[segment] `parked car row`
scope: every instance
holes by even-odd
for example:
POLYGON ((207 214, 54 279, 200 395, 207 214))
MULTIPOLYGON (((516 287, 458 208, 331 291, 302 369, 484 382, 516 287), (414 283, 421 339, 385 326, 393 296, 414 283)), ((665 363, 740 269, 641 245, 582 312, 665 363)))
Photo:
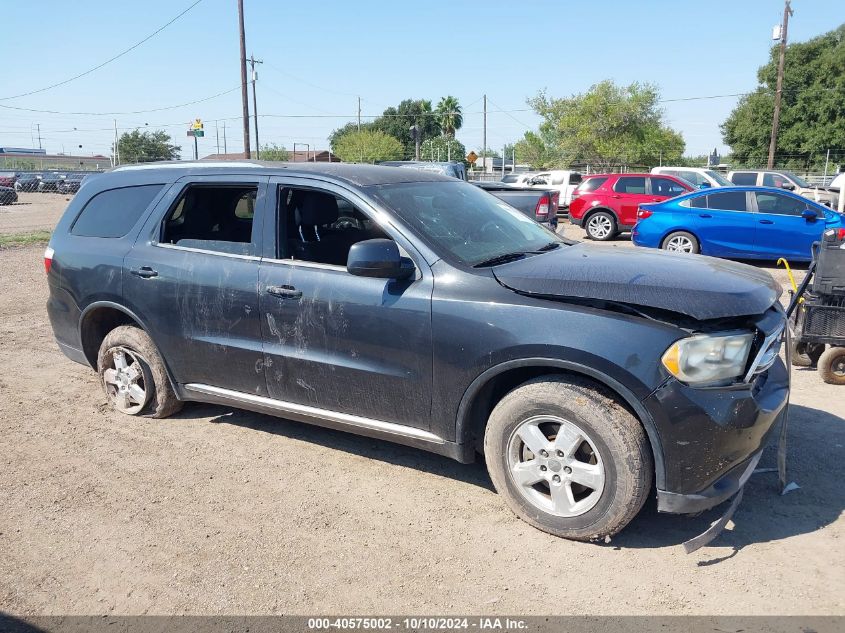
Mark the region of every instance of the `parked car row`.
POLYGON ((34 172, 18 172, 9 171, 0 173, 0 187, 12 188, 16 192, 54 192, 62 194, 75 193, 85 178, 96 172, 60 172, 56 171, 34 172))
POLYGON ((829 207, 837 204, 840 187, 814 188, 790 172, 775 170, 739 170, 730 172, 727 179, 716 171, 699 168, 656 167, 648 174, 595 174, 587 176, 573 194, 570 206, 570 222, 583 227, 589 239, 604 241, 612 239, 621 232, 631 230, 634 245, 681 252, 750 259, 774 259, 785 257, 798 262, 812 259, 811 245, 819 239, 824 229, 843 225, 843 216, 829 207))

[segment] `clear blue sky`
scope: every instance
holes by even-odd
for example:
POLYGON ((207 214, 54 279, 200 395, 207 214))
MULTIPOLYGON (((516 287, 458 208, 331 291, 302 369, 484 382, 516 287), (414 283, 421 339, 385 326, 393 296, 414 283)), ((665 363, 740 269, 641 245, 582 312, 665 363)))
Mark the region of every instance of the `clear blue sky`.
MULTIPOLYGON (((259 117, 260 141, 280 143, 291 149, 294 141, 327 148, 327 134, 356 115, 358 94, 367 120, 405 98, 437 99, 449 93, 459 98, 466 114, 458 138, 470 149, 480 148, 482 135, 481 96, 489 95, 488 146, 499 148, 538 124, 524 100, 545 88, 552 97, 574 94, 607 77, 619 82, 648 81, 658 85, 665 99, 747 92, 756 86, 756 69, 768 59, 772 26, 781 21, 782 0, 739 0, 729 3, 684 0, 490 1, 438 3, 323 0, 316 2, 245 0, 247 51, 266 61, 258 73, 259 115, 321 115, 308 118, 259 117)), ((191 106, 141 114, 95 115, 48 114, 0 108, 0 146, 32 146, 36 123, 40 123, 44 146, 51 152, 109 153, 114 118, 121 130, 147 125, 166 129, 189 157, 187 122, 198 116, 206 122, 206 137, 200 141, 200 157, 216 151, 215 120, 226 121, 229 152, 242 150, 239 59, 236 0, 205 0, 148 42, 86 77, 46 92, 0 102, 2 106, 71 112, 130 112, 182 104, 232 89, 228 94, 191 106)), ((106 60, 154 31, 190 5, 194 0, 84 1, 41 0, 36 7, 18 3, 5 9, 0 58, 5 60, 0 99, 61 81, 106 60)), ((718 126, 736 103, 735 97, 709 100, 664 103, 666 121, 685 136, 688 154, 702 154, 716 147, 724 150, 718 126)), ((794 0, 789 41, 805 40, 834 28, 843 19, 842 0, 794 0)))

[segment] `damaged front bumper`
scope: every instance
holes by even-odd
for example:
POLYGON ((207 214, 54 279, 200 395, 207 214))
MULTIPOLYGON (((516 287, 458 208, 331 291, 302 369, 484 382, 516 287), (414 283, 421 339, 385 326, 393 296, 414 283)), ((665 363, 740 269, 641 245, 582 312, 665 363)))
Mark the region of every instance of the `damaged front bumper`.
POLYGON ((663 455, 666 466, 665 479, 657 490, 658 508, 660 512, 687 514, 699 513, 726 501, 740 491, 754 470, 774 430, 785 414, 789 391, 789 372, 779 357, 770 368, 745 385, 724 388, 702 389, 692 388, 670 379, 643 402, 653 415, 661 434, 663 455))

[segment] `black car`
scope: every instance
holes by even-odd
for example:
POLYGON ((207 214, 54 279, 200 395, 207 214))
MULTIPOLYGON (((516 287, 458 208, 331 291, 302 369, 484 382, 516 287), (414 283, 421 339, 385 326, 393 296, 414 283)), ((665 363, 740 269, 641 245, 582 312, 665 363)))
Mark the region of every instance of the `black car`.
POLYGON ((19 192, 32 192, 37 191, 41 179, 41 175, 37 173, 27 172, 18 172, 16 175, 15 190, 19 192))
POLYGON ((41 177, 37 187, 37 192, 58 192, 60 184, 64 179, 66 174, 62 172, 44 172, 41 177))
POLYGON ((86 178, 87 174, 83 173, 68 173, 56 183, 56 191, 62 194, 76 193, 79 189, 84 179, 86 178))
POLYGON ((659 511, 694 514, 736 495, 754 468, 788 400, 788 373, 778 354, 785 326, 779 287, 768 274, 738 263, 660 252, 642 252, 568 242, 468 183, 424 171, 349 164, 169 163, 121 167, 91 180, 69 204, 45 251, 49 317, 60 349, 72 359, 95 368, 116 411, 163 419, 190 400, 234 406, 415 446, 469 463, 482 453, 494 485, 512 510, 532 525, 566 538, 589 540, 619 532, 639 511, 654 487, 659 511))
POLYGON ((18 196, 15 188, 11 187, 0 186, 0 205, 8 205, 14 203, 18 201, 18 196))

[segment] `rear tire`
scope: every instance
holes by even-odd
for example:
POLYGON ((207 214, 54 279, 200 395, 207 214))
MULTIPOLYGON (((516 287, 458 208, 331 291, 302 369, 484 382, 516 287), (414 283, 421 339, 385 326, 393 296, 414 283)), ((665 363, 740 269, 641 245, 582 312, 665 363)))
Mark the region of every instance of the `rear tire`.
POLYGON ((625 527, 642 508, 652 485, 653 462, 649 444, 640 422, 598 384, 578 377, 546 376, 528 382, 508 393, 495 407, 489 418, 484 437, 485 460, 494 486, 513 512, 531 525, 556 536, 577 540, 596 540, 615 534, 625 527))
POLYGON ((108 333, 101 344, 98 356, 98 372, 106 394, 117 411, 128 415, 164 418, 179 411, 184 404, 178 399, 172 387, 163 361, 155 345, 147 333, 135 326, 120 326, 108 333))
POLYGON ((666 236, 661 244, 661 249, 671 252, 676 252, 692 254, 696 254, 700 253, 700 245, 696 237, 690 233, 685 231, 675 231, 666 236))
POLYGON ((818 361, 818 370, 821 377, 825 383, 837 385, 845 385, 845 347, 829 347, 821 356, 818 361))
POLYGON ((588 217, 584 227, 588 237, 593 240, 600 241, 607 241, 618 235, 618 227, 615 216, 609 212, 603 211, 599 211, 592 214, 588 217))

